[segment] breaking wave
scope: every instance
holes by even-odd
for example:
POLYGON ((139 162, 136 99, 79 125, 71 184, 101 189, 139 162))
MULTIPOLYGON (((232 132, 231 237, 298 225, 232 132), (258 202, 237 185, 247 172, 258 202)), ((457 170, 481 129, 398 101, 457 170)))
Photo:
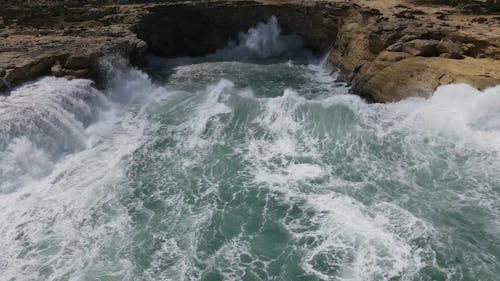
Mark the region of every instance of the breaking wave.
POLYGON ((281 36, 275 17, 240 35, 239 41, 209 57, 193 59, 155 60, 151 69, 155 82, 145 73, 127 66, 125 62, 113 57, 102 62, 109 76, 105 91, 96 90, 88 80, 68 80, 61 78, 44 78, 20 87, 0 101, 0 235, 0 275, 7 280, 412 280, 494 280, 500 273, 499 254, 500 220, 500 86, 480 92, 467 85, 441 86, 430 99, 412 99, 390 104, 370 104, 353 95, 326 70, 308 60, 285 57, 301 51, 295 37, 281 36), (262 65, 261 60, 270 56, 276 61, 262 65), (232 60, 241 56, 245 62, 232 60))

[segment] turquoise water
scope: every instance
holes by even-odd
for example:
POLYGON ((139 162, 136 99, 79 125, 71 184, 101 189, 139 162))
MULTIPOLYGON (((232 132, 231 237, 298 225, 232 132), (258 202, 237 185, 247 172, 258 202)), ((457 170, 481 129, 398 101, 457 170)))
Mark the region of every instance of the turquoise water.
POLYGON ((349 87, 336 81, 329 68, 302 49, 294 37, 281 36, 277 24, 272 20, 240 35, 240 41, 206 58, 182 58, 167 60, 152 57, 148 74, 131 68, 117 58, 102 62, 109 72, 109 85, 103 93, 92 88, 90 81, 44 78, 14 90, 11 96, 0 100, 0 207, 0 280, 397 280, 498 280, 500 265, 500 87, 480 92, 464 84, 441 87, 430 100, 414 99, 392 104, 370 104, 349 93, 349 87))

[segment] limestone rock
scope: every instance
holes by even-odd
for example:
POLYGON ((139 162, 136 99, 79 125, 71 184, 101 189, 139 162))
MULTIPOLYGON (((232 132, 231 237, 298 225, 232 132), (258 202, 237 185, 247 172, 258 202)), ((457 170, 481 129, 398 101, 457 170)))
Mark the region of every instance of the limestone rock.
POLYGON ((438 53, 436 48, 439 42, 440 41, 434 40, 416 39, 411 41, 403 43, 403 52, 409 53, 410 54, 414 56, 420 56, 427 57, 434 56, 438 53))
POLYGON ((387 51, 394 52, 402 52, 403 50, 403 43, 399 42, 397 42, 387 47, 387 51))
POLYGON ((457 60, 438 57, 425 58, 419 57, 412 57, 389 64, 385 63, 375 64, 368 68, 363 68, 358 77, 368 77, 365 81, 359 78, 353 87, 361 94, 379 102, 395 102, 410 97, 430 97, 438 86, 453 83, 467 83, 479 89, 483 89, 500 84, 500 65, 488 59, 482 59, 466 58, 462 60, 457 60))
POLYGON ((72 78, 88 78, 88 76, 90 73, 90 69, 83 69, 75 70, 67 69, 64 71, 64 75, 67 77, 72 78))
POLYGON ((394 101, 413 96, 429 96, 438 85, 457 82, 466 82, 480 88, 500 84, 498 64, 500 57, 500 26, 494 25, 494 17, 487 15, 483 16, 489 20, 481 25, 472 23, 473 17, 461 15, 456 9, 443 12, 442 7, 420 6, 421 11, 410 1, 329 0, 325 1, 266 0, 237 1, 229 0, 193 1, 184 0, 174 1, 107 1, 105 5, 95 5, 90 0, 83 9, 80 0, 42 1, 55 7, 40 9, 33 0, 25 12, 14 17, 8 15, 18 7, 1 6, 4 25, 0 24, 0 90, 49 72, 56 76, 92 78, 99 86, 100 72, 98 61, 100 57, 112 54, 128 58, 136 65, 143 61, 147 51, 167 57, 205 55, 225 46, 229 39, 236 39, 239 31, 244 31, 273 15, 277 17, 283 33, 301 35, 307 47, 320 53, 330 50, 329 60, 338 67, 346 81, 353 85, 353 92, 380 102, 394 101), (441 20, 437 19, 438 12, 444 15, 441 20), (468 56, 462 60, 450 59, 464 56, 468 56), (73 1, 77 6, 68 5, 68 1, 73 1), (134 5, 120 4, 133 2, 134 5))
POLYGON ((450 58, 457 59, 461 59, 465 56, 463 56, 463 51, 460 47, 450 40, 448 39, 442 39, 439 43, 436 48, 440 54, 448 54, 450 58))
POLYGON ((92 56, 93 55, 78 54, 74 54, 76 55, 71 55, 66 61, 64 64, 64 67, 70 69, 82 69, 91 67, 94 60, 92 56))
POLYGON ((62 67, 58 61, 56 64, 55 64, 51 67, 51 71, 52 75, 57 76, 55 77, 60 77, 64 76, 64 72, 62 67))
POLYGON ((378 60, 383 61, 391 62, 395 62, 412 57, 410 54, 403 52, 397 52, 383 51, 377 58, 378 60))

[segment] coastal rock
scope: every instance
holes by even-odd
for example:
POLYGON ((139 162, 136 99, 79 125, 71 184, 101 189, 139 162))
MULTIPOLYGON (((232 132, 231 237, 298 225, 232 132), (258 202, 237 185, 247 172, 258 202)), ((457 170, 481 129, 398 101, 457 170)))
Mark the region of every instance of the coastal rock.
POLYGON ((499 71, 493 66, 500 65, 500 26, 494 24, 494 16, 482 15, 486 20, 482 24, 472 23, 473 17, 462 16, 459 10, 428 6, 417 6, 406 1, 330 0, 326 1, 258 0, 241 1, 227 0, 195 1, 159 1, 151 0, 115 2, 106 0, 99 5, 77 1, 48 1, 36 0, 23 7, 4 5, 0 35, 0 91, 32 78, 50 73, 55 76, 90 78, 98 82, 103 78, 98 62, 102 56, 115 55, 127 57, 135 65, 144 65, 147 52, 166 57, 189 56, 203 56, 225 46, 229 40, 237 39, 239 33, 274 15, 278 18, 283 33, 300 35, 307 47, 319 54, 329 52, 327 60, 337 67, 346 81, 352 85, 353 92, 376 102, 395 101, 406 97, 430 95, 438 85, 459 82, 470 83, 478 87, 500 84, 499 71), (445 17, 437 19, 442 13, 445 17))
POLYGON ((404 52, 408 53, 414 56, 418 56, 429 57, 434 56, 438 53, 436 48, 439 42, 439 41, 435 40, 415 39, 408 42, 403 43, 403 48, 402 46, 403 52, 404 52))
POLYGON ((455 43, 448 39, 442 39, 436 47, 440 54, 448 54, 450 58, 456 59, 460 59, 464 58, 463 54, 463 50, 457 45, 455 43))
POLYGON ((76 54, 68 57, 64 64, 64 67, 70 69, 78 70, 79 69, 86 69, 91 67, 93 62, 95 61, 95 55, 91 54, 83 55, 85 54, 76 54))
POLYGON ((403 50, 403 43, 399 42, 398 42, 396 43, 395 43, 387 47, 387 51, 394 52, 402 52, 403 50))
POLYGON ((417 57, 412 57, 389 64, 379 63, 375 63, 369 68, 364 69, 359 77, 369 77, 366 81, 359 79, 354 86, 355 90, 364 96, 370 97, 379 102, 393 102, 410 97, 430 97, 438 86, 453 83, 467 83, 479 89, 483 89, 497 85, 500 80, 500 64, 493 64, 487 59, 480 59, 466 58, 462 60, 449 59, 438 57, 425 58, 417 57), (397 76, 397 80, 391 78, 397 76))
POLYGON ((395 62, 412 57, 410 54, 403 52, 398 52, 387 51, 383 52, 376 58, 381 61, 391 62, 395 62))
POLYGON ((58 61, 57 63, 52 66, 51 69, 51 73, 56 77, 60 77, 64 76, 64 72, 62 67, 58 61))

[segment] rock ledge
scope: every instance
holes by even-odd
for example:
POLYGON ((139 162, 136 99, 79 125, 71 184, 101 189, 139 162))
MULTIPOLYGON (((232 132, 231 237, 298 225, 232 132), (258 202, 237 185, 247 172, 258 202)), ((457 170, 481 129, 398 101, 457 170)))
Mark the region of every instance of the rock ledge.
POLYGON ((330 50, 328 59, 341 69, 344 79, 352 84, 355 93, 377 102, 391 102, 414 96, 429 97, 437 86, 452 83, 468 83, 480 89, 500 84, 500 23, 498 16, 478 15, 466 15, 453 8, 414 6, 406 1, 389 0, 379 1, 359 0, 355 1, 327 0, 322 1, 268 0, 153 1, 143 0, 136 4, 105 4, 81 4, 76 1, 48 1, 39 0, 13 5, 6 4, 0 16, 0 89, 4 93, 13 86, 43 74, 72 78, 91 78, 100 85, 101 74, 98 61, 101 56, 116 54, 129 58, 133 64, 140 65, 148 51, 163 56, 204 55, 224 46, 229 39, 234 39, 238 33, 273 15, 277 16, 285 33, 294 33, 303 37, 308 47, 319 52, 330 50))

